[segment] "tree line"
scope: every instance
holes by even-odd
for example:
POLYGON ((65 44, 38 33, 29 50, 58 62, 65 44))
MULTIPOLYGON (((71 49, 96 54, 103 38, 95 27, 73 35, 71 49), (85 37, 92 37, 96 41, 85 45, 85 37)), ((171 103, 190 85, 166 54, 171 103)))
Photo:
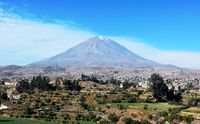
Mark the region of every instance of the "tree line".
POLYGON ((60 89, 61 85, 63 85, 65 90, 81 91, 81 87, 79 83, 79 80, 68 80, 66 79, 62 81, 62 84, 58 83, 50 84, 50 79, 47 77, 43 76, 39 75, 41 76, 34 76, 31 80, 25 79, 23 79, 19 81, 18 82, 16 86, 16 89, 19 93, 28 92, 34 91, 36 89, 44 91, 51 91, 60 89))

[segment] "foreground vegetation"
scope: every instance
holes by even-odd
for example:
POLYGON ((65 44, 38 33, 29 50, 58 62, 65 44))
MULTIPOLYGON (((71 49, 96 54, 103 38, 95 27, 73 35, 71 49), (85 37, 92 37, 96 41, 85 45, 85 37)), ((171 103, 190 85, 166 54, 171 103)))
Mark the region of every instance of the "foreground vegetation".
POLYGON ((19 80, 13 92, 16 95, 20 95, 20 99, 8 98, 8 95, 5 91, 13 89, 12 87, 1 86, 1 91, 0 95, 1 103, 8 106, 10 108, 0 111, 0 115, 11 117, 11 118, 0 117, 1 124, 8 123, 12 124, 19 123, 24 124, 22 123, 30 124, 34 123, 41 124, 48 124, 55 123, 59 124, 72 123, 95 123, 106 124, 113 123, 136 124, 146 124, 153 123, 157 124, 166 123, 193 123, 191 122, 199 123, 198 121, 200 113, 199 106, 200 98, 198 94, 194 95, 187 93, 182 89, 175 90, 173 86, 170 88, 159 74, 153 74, 149 80, 149 88, 144 88, 137 86, 137 84, 126 80, 122 82, 113 78, 105 81, 100 80, 93 76, 82 75, 80 79, 75 79, 60 77, 52 80, 47 77, 40 76, 34 77, 31 79, 25 79, 19 80))

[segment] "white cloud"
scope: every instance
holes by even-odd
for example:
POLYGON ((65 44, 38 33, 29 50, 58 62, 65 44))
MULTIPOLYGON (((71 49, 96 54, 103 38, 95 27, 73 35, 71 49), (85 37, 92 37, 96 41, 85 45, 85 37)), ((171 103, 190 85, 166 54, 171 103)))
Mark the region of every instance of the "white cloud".
POLYGON ((24 20, 20 18, 5 17, 1 17, 0 20, 0 65, 17 64, 23 65, 26 64, 46 58, 54 55, 60 52, 62 52, 84 40, 94 35, 95 34, 85 31, 78 30, 71 27, 65 27, 58 24, 51 24, 40 22, 36 22, 28 20, 24 20))
POLYGON ((130 50, 136 53, 145 58, 161 63, 166 64, 170 64, 175 65, 181 67, 187 68, 200 69, 200 52, 196 52, 180 51, 172 51, 162 50, 154 47, 147 44, 146 44, 133 40, 129 38, 125 38, 113 37, 116 41, 119 41, 119 43, 125 46, 130 50))
MULTIPOLYGON (((46 23, 38 21, 34 21, 23 19, 17 16, 1 16, 0 19, 0 65, 6 65, 13 64, 24 65, 47 58, 62 52, 79 43, 97 34, 90 32, 68 26, 63 26, 58 24, 54 24, 46 23)), ((196 52, 192 52, 170 51, 162 50, 140 42, 134 40, 130 38, 116 37, 110 37, 112 38, 120 43, 135 53, 144 57, 161 63, 177 65, 177 66, 191 68, 196 68, 200 69, 200 53, 196 52)))

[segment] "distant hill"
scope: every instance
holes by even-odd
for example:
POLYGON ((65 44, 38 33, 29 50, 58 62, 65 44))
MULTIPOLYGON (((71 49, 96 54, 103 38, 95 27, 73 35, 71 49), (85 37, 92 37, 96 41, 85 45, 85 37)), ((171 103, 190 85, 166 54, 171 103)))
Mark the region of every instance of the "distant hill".
POLYGON ((132 52, 128 50, 128 49, 114 41, 108 38, 102 37, 94 37, 87 40, 68 50, 67 51, 50 58, 37 62, 30 64, 29 66, 33 67, 48 66, 57 66, 64 67, 68 66, 87 67, 160 67, 164 66, 164 65, 157 63, 139 56, 132 52))

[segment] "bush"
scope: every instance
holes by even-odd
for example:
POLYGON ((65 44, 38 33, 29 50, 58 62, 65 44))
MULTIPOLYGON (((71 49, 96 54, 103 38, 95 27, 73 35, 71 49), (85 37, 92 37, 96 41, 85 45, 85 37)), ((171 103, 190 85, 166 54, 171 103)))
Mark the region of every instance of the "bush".
POLYGON ((87 104, 83 102, 81 102, 80 105, 81 107, 87 110, 91 109, 89 108, 91 107, 87 104))
POLYGON ((196 106, 200 104, 200 98, 192 98, 188 101, 188 105, 191 106, 196 106))
POLYGON ((125 123, 123 124, 133 124, 133 122, 134 122, 132 118, 124 118, 121 120, 125 123))
POLYGON ((188 115, 190 116, 186 116, 185 121, 188 123, 190 123, 195 119, 191 116, 193 115, 188 115))
POLYGON ((27 115, 31 115, 33 111, 32 110, 31 108, 27 106, 27 107, 24 108, 24 114, 27 115))
POLYGON ((121 103, 122 102, 121 98, 116 98, 118 99, 113 99, 112 102, 115 103, 121 103))
POLYGON ((144 105, 143 109, 146 110, 148 109, 148 105, 144 105))
POLYGON ((148 119, 150 119, 150 120, 154 117, 151 115, 152 114, 148 115, 148 119))
POLYGON ((109 121, 105 120, 101 121, 100 120, 100 124, 113 124, 109 121))
POLYGON ((6 92, 0 91, 0 100, 8 100, 8 97, 6 92))
POLYGON ((178 113, 182 110, 185 109, 189 108, 187 107, 180 107, 176 108, 170 109, 168 110, 169 112, 169 114, 166 119, 168 120, 166 121, 173 122, 173 120, 176 120, 174 119, 178 120, 182 120, 182 119, 179 115, 178 113))
POLYGON ((119 117, 113 113, 108 115, 108 119, 113 122, 117 122, 119 119, 119 117))
POLYGON ((162 117, 167 117, 168 115, 169 114, 165 111, 161 111, 163 112, 158 112, 158 115, 162 117))
POLYGON ((86 100, 86 98, 82 95, 81 94, 80 100, 81 102, 85 102, 86 100))
POLYGON ((128 108, 128 106, 120 104, 118 104, 117 107, 119 110, 123 110, 128 108))
POLYGON ((93 112, 89 112, 89 116, 88 114, 89 120, 96 121, 96 116, 93 112))
POLYGON ((140 121, 134 120, 131 118, 124 118, 121 120, 125 123, 123 124, 151 124, 147 121, 140 121))
POLYGON ((106 104, 106 101, 100 100, 96 100, 96 103, 99 104, 106 104))
POLYGON ((137 100, 136 96, 130 96, 132 97, 128 98, 128 103, 133 103, 137 102, 137 100))
POLYGON ((138 123, 140 124, 150 124, 148 121, 144 120, 143 120, 138 123))

